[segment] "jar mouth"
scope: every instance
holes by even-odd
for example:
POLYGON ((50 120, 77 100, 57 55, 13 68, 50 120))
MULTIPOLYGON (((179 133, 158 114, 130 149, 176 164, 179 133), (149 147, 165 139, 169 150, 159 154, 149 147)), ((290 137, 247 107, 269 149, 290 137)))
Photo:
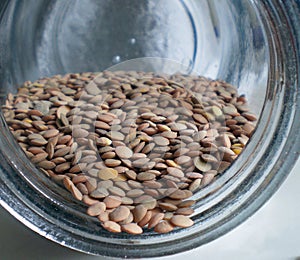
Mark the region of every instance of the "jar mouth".
MULTIPOLYGON (((256 130, 241 156, 231 166, 228 171, 212 183, 195 194, 193 198, 197 201, 193 218, 195 225, 187 229, 177 229, 168 234, 160 235, 149 230, 140 236, 133 236, 126 234, 112 234, 103 230, 97 221, 85 214, 85 207, 73 199, 69 193, 42 174, 31 164, 8 130, 3 116, 1 113, 0 127, 1 137, 0 144, 3 163, 0 167, 0 204, 22 222, 43 236, 68 247, 84 252, 98 255, 136 257, 150 257, 171 254, 187 250, 206 243, 224 234, 239 224, 255 212, 277 189, 287 176, 299 154, 299 132, 300 127, 299 118, 299 84, 298 80, 299 70, 299 43, 297 39, 299 22, 296 18, 298 7, 293 10, 286 4, 275 1, 255 2, 248 3, 259 17, 268 46, 269 72, 267 85, 256 130), (282 26, 287 29, 288 33, 281 31, 282 26)), ((227 75, 227 80, 235 82, 236 79, 227 75)))

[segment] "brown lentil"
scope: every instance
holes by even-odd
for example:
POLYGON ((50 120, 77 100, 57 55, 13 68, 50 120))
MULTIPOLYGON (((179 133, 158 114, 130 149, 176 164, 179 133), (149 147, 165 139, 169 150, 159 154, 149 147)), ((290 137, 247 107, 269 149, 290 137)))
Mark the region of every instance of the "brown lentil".
POLYGON ((156 226, 162 219, 163 221, 163 219, 165 215, 164 213, 155 213, 157 214, 152 214, 152 216, 148 224, 148 228, 152 228, 156 226))
POLYGON ((90 206, 87 210, 87 214, 91 216, 97 216, 104 212, 106 210, 106 206, 105 203, 101 202, 97 202, 90 206))
POLYGON ((137 223, 141 221, 145 216, 147 212, 147 210, 143 205, 139 205, 137 206, 136 206, 132 212, 134 217, 134 221, 137 223))
POLYGON ((116 222, 120 222, 128 218, 130 214, 130 209, 129 211, 128 207, 124 206, 119 206, 119 207, 114 210, 114 211, 109 214, 109 219, 112 221, 116 222))
POLYGON ((193 225, 193 221, 189 218, 187 216, 181 215, 176 215, 172 217, 170 221, 174 226, 182 227, 184 228, 189 227, 193 225))
POLYGON ((167 233, 171 232, 174 228, 168 221, 164 220, 160 222, 155 226, 154 231, 158 233, 167 233))
POLYGON ((121 226, 115 222, 111 221, 107 220, 109 221, 104 221, 102 224, 103 227, 107 230, 114 233, 118 233, 121 232, 121 226))
POLYGON ((135 234, 135 235, 143 233, 143 231, 141 227, 135 223, 128 223, 130 224, 126 224, 121 226, 122 230, 122 231, 126 232, 130 234, 135 234))

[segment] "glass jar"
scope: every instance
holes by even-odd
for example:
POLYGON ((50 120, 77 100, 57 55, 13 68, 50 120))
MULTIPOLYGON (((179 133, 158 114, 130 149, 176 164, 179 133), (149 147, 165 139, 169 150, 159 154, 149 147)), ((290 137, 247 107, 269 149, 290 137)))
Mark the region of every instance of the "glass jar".
POLYGON ((222 79, 238 87, 239 93, 246 94, 251 108, 259 117, 258 126, 244 152, 225 173, 214 182, 193 195, 197 201, 193 218, 195 225, 187 229, 177 229, 163 236, 147 230, 143 235, 114 234, 104 231, 97 221, 85 215, 85 207, 77 202, 64 190, 41 174, 28 160, 10 133, 1 113, 0 142, 0 204, 20 221, 39 234, 62 245, 90 254, 132 258, 137 257, 151 257, 173 254, 197 247, 221 236, 245 220, 263 205, 277 189, 288 175, 299 155, 299 133, 300 125, 299 96, 300 4, 296 1, 262 0, 223 1, 211 0, 100 0, 57 1, 47 0, 10 1, 4 0, 0 2, 0 54, 1 104, 7 93, 16 91, 18 85, 27 80, 34 80, 40 77, 71 72, 99 71, 115 65, 112 69, 143 69, 173 73, 182 65, 185 74, 193 71, 208 77, 222 79))

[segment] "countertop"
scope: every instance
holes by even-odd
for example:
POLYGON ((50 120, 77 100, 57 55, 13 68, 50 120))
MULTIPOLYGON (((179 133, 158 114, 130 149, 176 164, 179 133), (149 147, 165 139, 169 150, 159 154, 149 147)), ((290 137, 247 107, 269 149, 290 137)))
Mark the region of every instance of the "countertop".
MULTIPOLYGON (((232 231, 216 240, 191 251, 163 258, 161 259, 187 259, 191 260, 202 259, 219 260, 217 259, 262 260, 271 260, 300 259, 300 158, 285 182, 270 200, 250 218, 232 231)), ((79 260, 110 259, 108 258, 90 256, 68 249, 49 241, 33 232, 16 220, 8 213, 0 207, 0 260, 28 259, 33 260, 37 259, 50 260, 79 260)))

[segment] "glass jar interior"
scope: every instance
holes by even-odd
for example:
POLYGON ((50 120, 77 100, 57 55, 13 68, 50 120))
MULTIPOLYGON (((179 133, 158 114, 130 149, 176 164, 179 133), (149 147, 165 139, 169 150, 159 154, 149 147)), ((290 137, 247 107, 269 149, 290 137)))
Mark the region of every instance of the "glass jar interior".
MULTIPOLYGON (((246 95, 251 109, 258 117, 268 104, 268 99, 273 99, 268 82, 274 76, 270 70, 271 65, 269 32, 262 20, 256 5, 253 1, 183 0, 179 1, 133 0, 39 1, 29 0, 25 1, 4 1, 0 26, 1 42, 0 78, 2 86, 0 92, 3 104, 5 95, 9 92, 16 92, 17 87, 26 80, 34 80, 40 77, 72 72, 99 71, 107 69, 144 70, 157 72, 172 73, 178 72, 189 73, 193 72, 211 78, 224 80, 238 87, 239 93, 246 95)), ((260 135, 268 123, 262 119, 250 145, 238 160, 222 177, 195 195, 198 202, 195 208, 194 218, 196 225, 186 230, 179 229, 162 236, 149 231, 140 236, 135 237, 125 234, 112 234, 103 230, 97 221, 85 215, 85 207, 75 202, 65 190, 45 177, 29 162, 10 134, 1 115, 1 124, 2 146, 7 148, 0 153, 7 159, 2 166, 3 170, 7 175, 7 187, 18 199, 14 206, 30 210, 24 212, 24 223, 31 223, 37 232, 55 241, 75 249, 94 254, 131 257, 161 255, 173 253, 193 247, 191 243, 201 234, 202 244, 210 240, 203 232, 206 227, 217 230, 221 225, 216 226, 222 215, 222 209, 209 209, 223 200, 228 207, 233 203, 226 196, 233 191, 230 185, 237 186, 242 182, 240 175, 244 174, 246 166, 253 165, 260 155, 256 150, 261 139, 260 135), (183 244, 178 249, 174 249, 174 240, 183 244)), ((5 201, 6 208, 13 207, 5 201)), ((15 208, 15 215, 21 216, 15 208)), ((232 199, 239 200, 232 194, 232 199)), ((254 184, 249 189, 254 189, 254 184)), ((224 211, 229 209, 224 206, 224 211)))

